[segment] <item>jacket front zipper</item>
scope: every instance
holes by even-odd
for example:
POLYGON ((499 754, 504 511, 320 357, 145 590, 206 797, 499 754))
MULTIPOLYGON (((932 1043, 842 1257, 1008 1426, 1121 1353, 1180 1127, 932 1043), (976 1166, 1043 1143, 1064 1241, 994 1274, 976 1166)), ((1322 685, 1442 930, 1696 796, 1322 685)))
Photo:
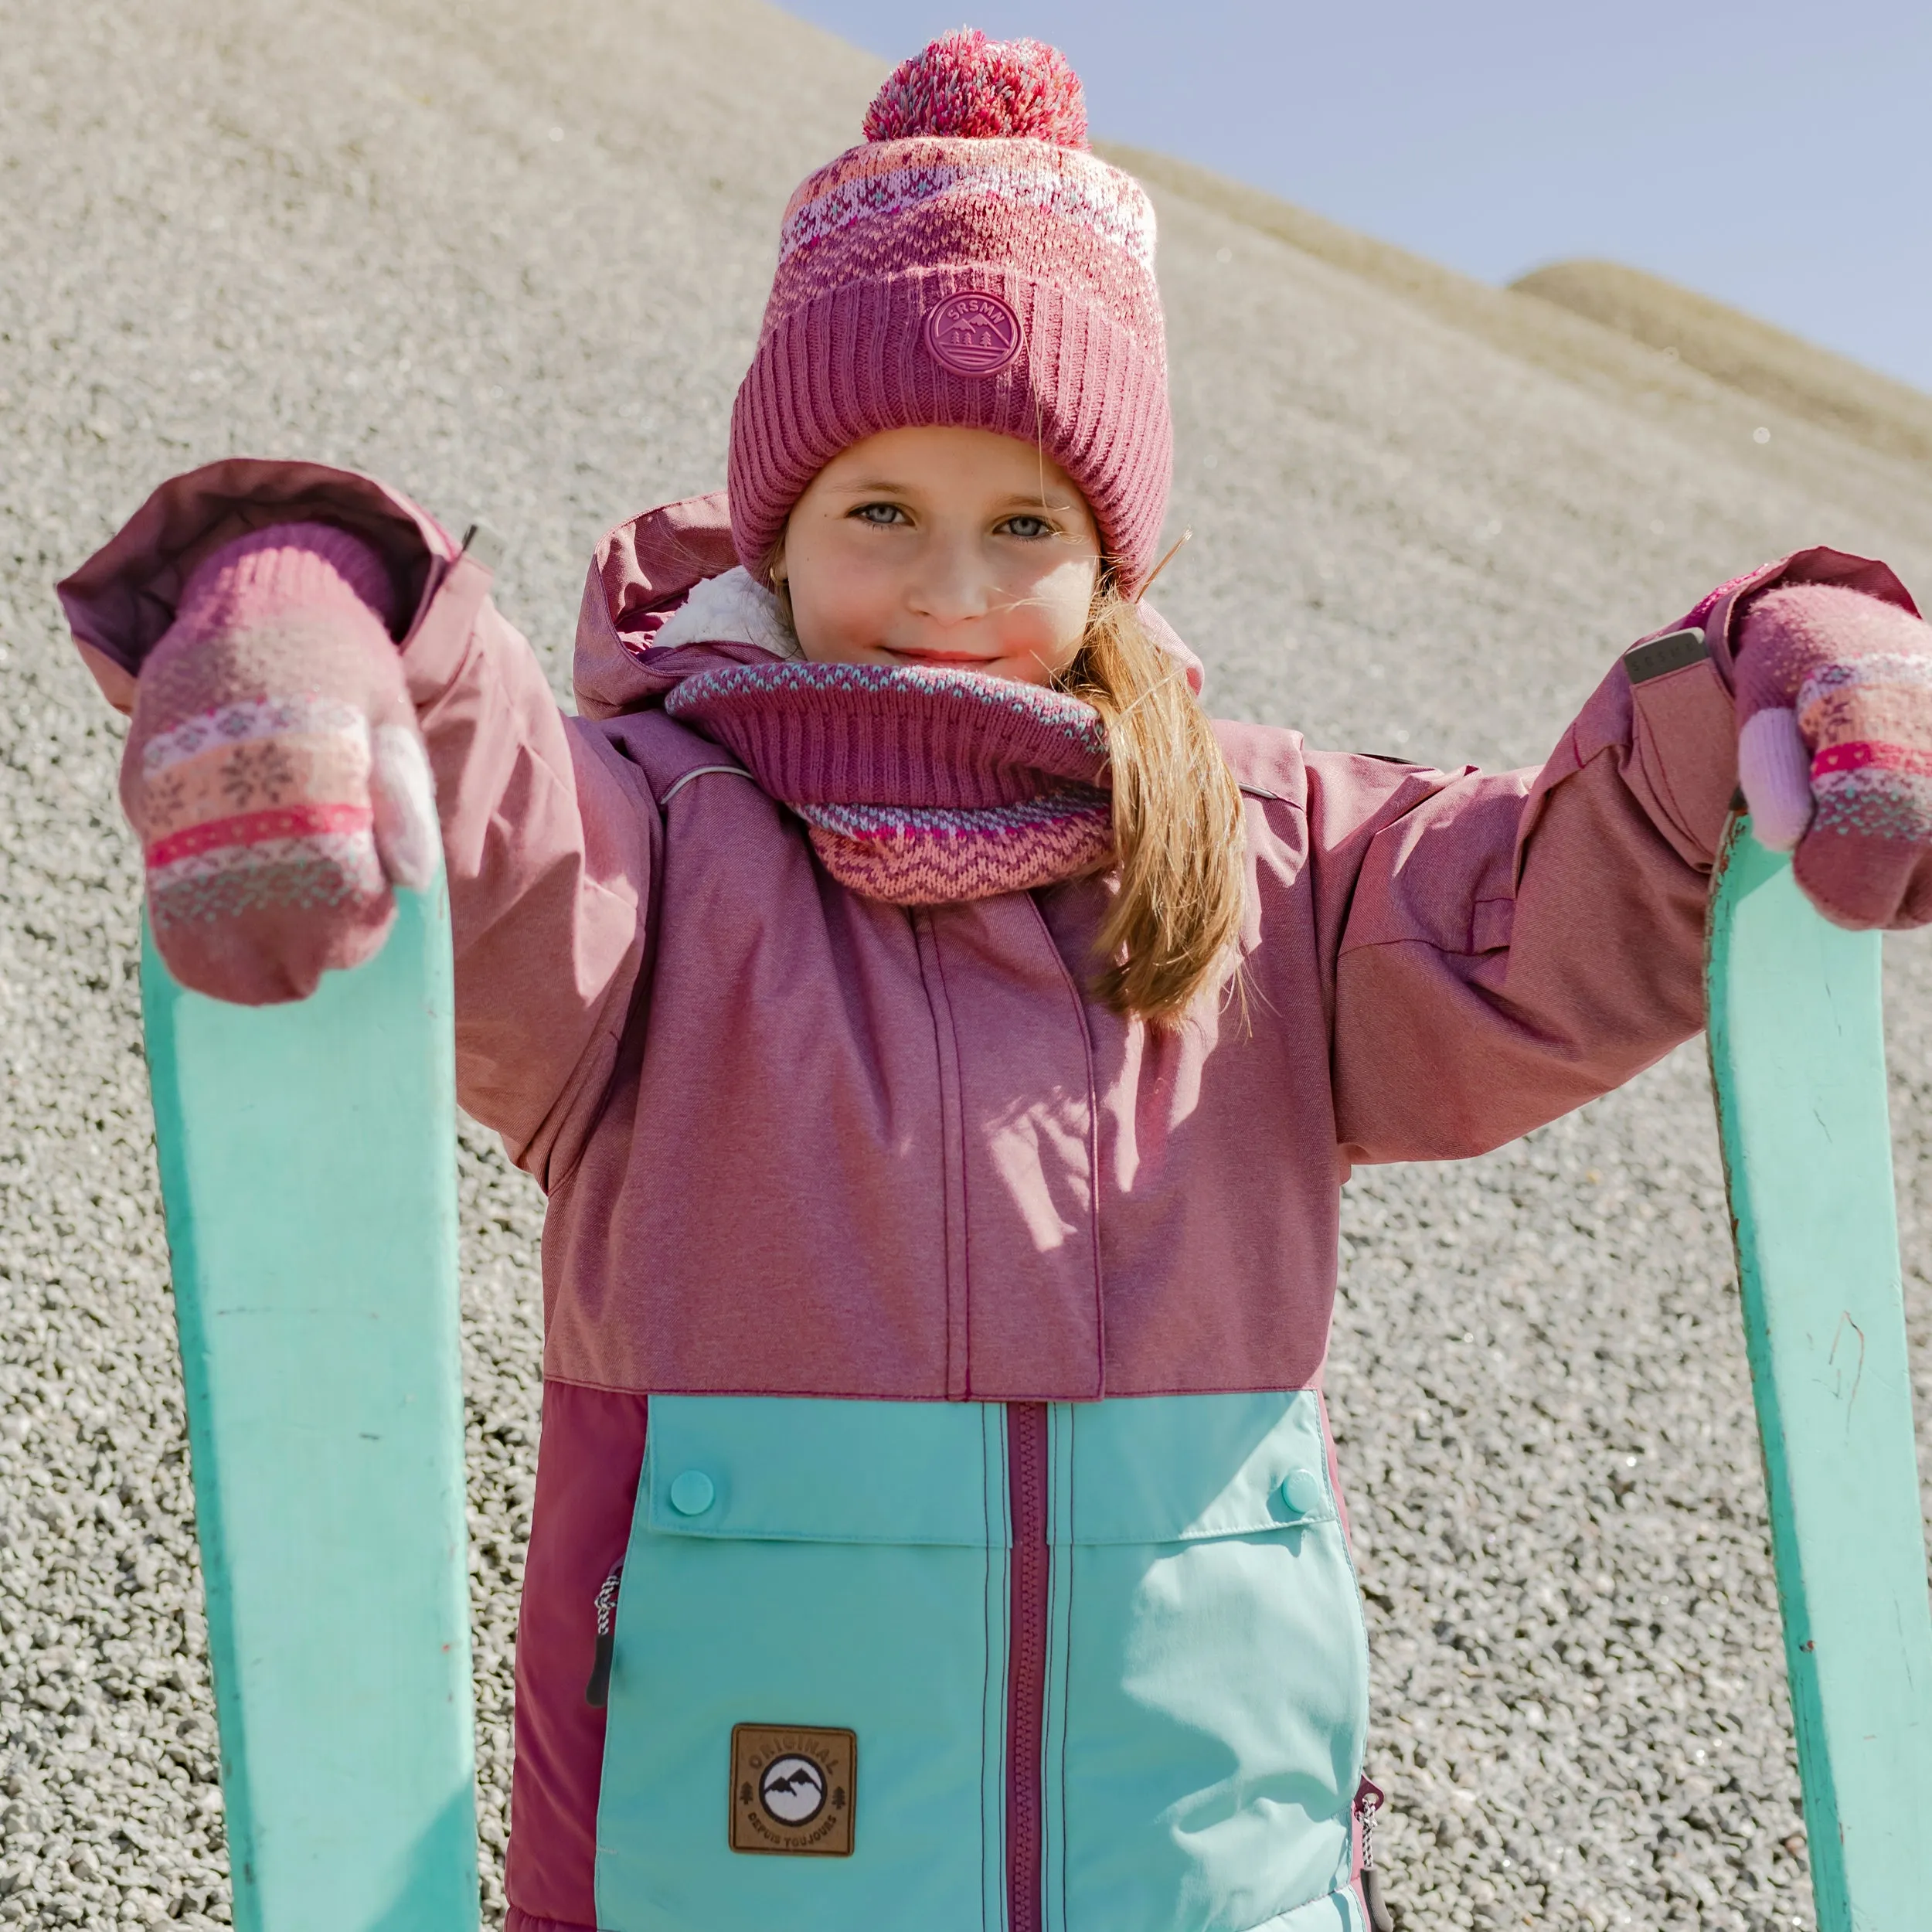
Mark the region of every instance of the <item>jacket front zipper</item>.
POLYGON ((1045 1403, 1015 1402, 1007 1404, 1009 1498, 1012 1541, 1010 1591, 1008 1737, 1009 1763, 1007 1821, 1009 1932, 1041 1932, 1043 1854, 1042 1771, 1049 1582, 1049 1553, 1047 1543, 1048 1417, 1045 1403))

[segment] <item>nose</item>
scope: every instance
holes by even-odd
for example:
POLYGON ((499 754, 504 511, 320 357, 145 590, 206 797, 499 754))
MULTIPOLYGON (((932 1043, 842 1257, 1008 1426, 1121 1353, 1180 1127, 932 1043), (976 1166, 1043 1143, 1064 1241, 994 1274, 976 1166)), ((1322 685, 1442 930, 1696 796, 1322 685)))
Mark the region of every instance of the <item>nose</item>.
POLYGON ((929 545, 909 593, 908 604, 914 614, 942 626, 967 623, 987 616, 995 606, 998 587, 978 544, 969 539, 947 539, 929 545))

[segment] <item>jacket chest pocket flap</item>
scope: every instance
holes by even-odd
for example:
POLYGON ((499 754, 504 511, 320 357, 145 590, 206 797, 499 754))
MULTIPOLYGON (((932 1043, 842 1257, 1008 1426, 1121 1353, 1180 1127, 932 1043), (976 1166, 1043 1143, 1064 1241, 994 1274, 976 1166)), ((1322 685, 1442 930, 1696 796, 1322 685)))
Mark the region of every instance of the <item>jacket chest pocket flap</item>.
POLYGON ((1008 1542, 1002 1417, 997 1405, 772 1398, 655 1397, 651 1403, 644 1502, 653 1534, 762 1541, 955 1546, 981 1549, 1008 1542))
POLYGON ((1338 1522, 1338 1509, 1328 1473, 1328 1443, 1319 1397, 1311 1391, 1138 1398, 1056 1407, 1053 1412, 1054 1481, 1049 1515, 1049 1541, 1073 1545, 1150 1545, 1192 1543, 1338 1522))

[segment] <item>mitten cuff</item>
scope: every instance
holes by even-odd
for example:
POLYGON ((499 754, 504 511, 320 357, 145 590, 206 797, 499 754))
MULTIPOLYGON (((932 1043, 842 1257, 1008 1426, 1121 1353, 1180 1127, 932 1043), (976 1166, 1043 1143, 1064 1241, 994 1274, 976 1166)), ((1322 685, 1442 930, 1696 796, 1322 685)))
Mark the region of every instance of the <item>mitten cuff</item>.
POLYGON ((372 614, 393 633, 396 601, 388 571, 373 547, 345 530, 331 525, 307 522, 272 526, 230 542, 205 558, 190 574, 177 613, 176 625, 204 634, 221 629, 256 624, 294 609, 315 614, 332 607, 357 615, 372 614))

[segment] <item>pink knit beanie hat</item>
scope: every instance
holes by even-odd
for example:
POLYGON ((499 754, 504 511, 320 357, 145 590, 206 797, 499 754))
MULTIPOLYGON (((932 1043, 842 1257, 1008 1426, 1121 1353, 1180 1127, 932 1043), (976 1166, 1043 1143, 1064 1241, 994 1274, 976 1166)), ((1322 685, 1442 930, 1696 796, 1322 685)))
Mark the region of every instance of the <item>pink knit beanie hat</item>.
POLYGON ((1154 274, 1155 213, 1141 185, 1090 152, 1081 83, 1060 53, 1031 39, 998 43, 965 29, 938 39, 890 76, 865 117, 866 141, 808 177, 791 198, 781 227, 778 264, 757 352, 733 406, 729 478, 734 541, 740 559, 759 578, 793 505, 821 468, 845 447, 880 430, 915 425, 979 427, 1040 444, 1086 496, 1129 595, 1151 570, 1170 478, 1172 448, 1162 315, 1154 274))

